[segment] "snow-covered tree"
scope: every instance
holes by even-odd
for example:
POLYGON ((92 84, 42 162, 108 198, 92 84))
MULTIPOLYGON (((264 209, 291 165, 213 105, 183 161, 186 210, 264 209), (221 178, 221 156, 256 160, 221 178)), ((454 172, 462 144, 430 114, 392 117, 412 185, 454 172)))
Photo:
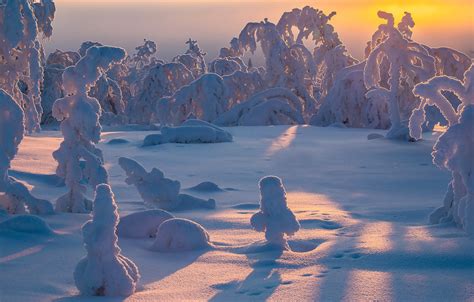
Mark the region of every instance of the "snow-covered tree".
POLYGON ((59 148, 52 155, 58 163, 56 174, 64 179, 69 191, 56 201, 56 210, 66 212, 90 212, 92 204, 85 196, 86 187, 81 181, 85 178, 92 187, 102 183, 107 183, 107 173, 103 165, 102 151, 94 146, 100 141, 101 127, 99 121, 101 110, 99 102, 88 95, 91 88, 103 73, 109 69, 112 63, 120 62, 125 56, 125 50, 118 48, 105 46, 99 47, 94 46, 88 49, 85 56, 75 65, 67 68, 63 74, 63 86, 66 96, 56 101, 53 106, 53 115, 61 124, 61 129, 64 139, 59 148), (81 160, 86 164, 81 168, 81 160))
POLYGON ((144 79, 142 87, 130 106, 129 113, 130 121, 141 124, 148 124, 158 120, 155 113, 157 105, 157 103, 161 98, 171 96, 182 87, 191 83, 194 79, 192 72, 181 63, 169 63, 165 64, 158 64, 149 70, 148 74, 144 79))
POLYGON ((74 277, 75 283, 81 295, 88 296, 130 296, 135 292, 140 276, 137 266, 132 261, 121 254, 121 250, 118 245, 118 238, 116 232, 119 221, 119 216, 113 193, 109 185, 102 184, 96 187, 96 194, 93 208, 92 219, 85 223, 82 229, 84 240, 84 244, 87 254, 77 265, 74 272, 74 277))
POLYGON ((314 88, 317 92, 318 99, 326 96, 334 81, 337 73, 343 68, 357 63, 357 60, 348 54, 333 27, 329 22, 336 14, 334 11, 327 15, 322 11, 306 5, 302 10, 297 8, 283 14, 277 25, 278 31, 289 46, 298 45, 303 46, 305 41, 311 39, 314 44, 311 65, 312 69, 310 73, 314 74, 314 88), (295 27, 297 34, 295 38, 294 31, 295 27))
POLYGON ((5 90, 0 89, 0 209, 3 209, 12 214, 24 213, 27 211, 32 214, 50 214, 54 212, 52 204, 49 201, 37 199, 31 195, 27 187, 8 175, 8 171, 11 163, 18 151, 18 147, 23 138, 24 132, 24 116, 23 112, 19 106, 5 90))
POLYGON ((374 102, 388 102, 391 126, 386 138, 401 138, 408 139, 408 132, 407 121, 412 110, 416 107, 417 103, 410 97, 412 94, 410 89, 413 85, 429 78, 435 74, 434 58, 430 56, 428 52, 423 46, 404 37, 402 33, 394 26, 392 15, 384 12, 378 12, 379 17, 386 19, 387 23, 380 26, 383 30, 384 34, 380 43, 373 48, 367 58, 364 70, 364 83, 368 90, 367 97, 374 102), (385 69, 383 63, 385 59, 389 67, 385 69), (385 84, 384 77, 387 79, 385 84))
POLYGON ((307 85, 315 75, 315 68, 313 58, 308 50, 301 44, 287 45, 280 35, 275 24, 271 23, 266 18, 264 22, 256 23, 248 23, 241 32, 239 36, 239 41, 242 53, 246 51, 255 52, 259 42, 265 59, 265 77, 266 87, 283 87, 293 90, 295 94, 302 98, 304 102, 303 112, 309 114, 315 110, 316 106, 316 101, 313 97, 311 88, 307 85))
POLYGON ((366 97, 367 90, 365 86, 363 74, 365 63, 364 62, 351 66, 341 70, 337 76, 334 84, 327 95, 323 100, 317 112, 310 121, 310 125, 323 126, 329 126, 335 124, 341 124, 353 128, 370 128, 387 129, 390 125, 390 121, 387 113, 388 111, 386 102, 369 102, 366 97))
POLYGON ((300 225, 294 214, 287 206, 286 192, 281 179, 275 176, 267 176, 260 180, 259 185, 261 197, 260 204, 260 211, 254 214, 251 218, 251 224, 254 229, 259 232, 265 232, 265 237, 269 244, 276 245, 285 249, 289 249, 285 235, 292 236, 300 229, 300 225))
POLYGON ((40 131, 40 120, 42 112, 41 105, 41 94, 40 89, 43 76, 42 64, 43 48, 41 42, 41 36, 50 37, 52 33, 51 23, 54 17, 55 7, 53 0, 42 0, 38 1, 28 0, 8 0, 0 2, 0 88, 5 90, 18 103, 25 113, 25 128, 28 133, 40 131))
POLYGON ((207 53, 202 52, 196 40, 189 39, 186 43, 188 45, 188 49, 185 54, 176 56, 173 60, 174 62, 178 62, 182 64, 192 72, 194 77, 197 78, 207 72, 207 66, 204 57, 207 53))
POLYGON ((223 76, 225 87, 226 99, 228 100, 229 108, 231 108, 236 105, 249 99, 249 97, 258 92, 264 89, 264 81, 260 73, 257 71, 247 72, 237 71, 229 75, 223 76))
POLYGON ((190 114, 194 114, 196 118, 209 122, 214 121, 217 117, 228 109, 228 101, 226 97, 226 91, 224 81, 219 75, 213 73, 209 73, 203 75, 188 85, 181 87, 175 94, 170 97, 164 98, 160 100, 157 108, 159 119, 162 124, 173 124, 178 125, 187 119, 190 114))
POLYGON ((124 124, 127 120, 125 113, 126 105, 124 101, 122 96, 122 92, 120 86, 117 82, 110 78, 104 73, 97 81, 95 85, 91 89, 88 95, 98 100, 102 110, 101 113, 101 118, 100 120, 102 125, 124 124))
POLYGON ((247 71, 247 67, 243 61, 240 57, 228 57, 224 58, 217 58, 209 63, 209 70, 211 73, 215 73, 222 76, 230 75, 238 71, 245 72, 247 71))
POLYGON ((433 213, 430 217, 431 223, 436 223, 453 220, 470 234, 474 234, 474 163, 473 158, 474 148, 474 64, 464 74, 464 80, 461 81, 453 77, 443 76, 437 76, 415 86, 414 93, 423 100, 417 109, 413 111, 410 121, 410 133, 413 138, 420 139, 422 135, 421 126, 426 118, 425 113, 426 106, 433 105, 438 108, 449 123, 447 131, 440 136, 434 147, 433 156, 434 163, 441 168, 445 168, 452 172, 453 177, 444 200, 444 205, 433 213), (461 100, 461 104, 455 109, 443 92, 448 91, 453 93, 461 100))
POLYGON ((125 172, 127 176, 125 182, 129 185, 134 185, 142 198, 147 205, 156 206, 162 209, 170 211, 192 209, 200 208, 207 209, 214 209, 216 205, 214 199, 205 200, 188 195, 179 193, 181 185, 180 182, 166 178, 161 170, 154 168, 149 172, 137 162, 129 158, 121 157, 119 160, 119 164, 125 172))
POLYGON ((301 100, 293 93, 289 90, 284 88, 273 88, 255 94, 246 101, 236 105, 226 112, 220 115, 213 123, 222 126, 249 126, 272 125, 304 124, 304 119, 302 113, 303 106, 301 100))
POLYGON ((49 55, 46 61, 46 65, 54 65, 58 64, 62 66, 64 68, 74 65, 79 61, 81 57, 79 53, 72 51, 62 51, 57 49, 57 50, 49 54, 49 55))

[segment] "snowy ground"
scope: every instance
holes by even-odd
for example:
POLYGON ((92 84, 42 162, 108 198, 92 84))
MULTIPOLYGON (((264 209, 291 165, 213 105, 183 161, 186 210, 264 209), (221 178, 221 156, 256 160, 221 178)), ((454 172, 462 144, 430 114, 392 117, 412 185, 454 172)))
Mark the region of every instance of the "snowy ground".
MULTIPOLYGON (((306 300, 337 301, 474 301, 474 240, 467 238, 463 232, 449 225, 426 226, 428 213, 441 204, 450 175, 432 166, 430 153, 436 135, 425 135, 426 140, 418 143, 393 142, 382 139, 367 140, 368 130, 292 126, 288 127, 246 127, 230 128, 235 141, 231 143, 196 145, 169 144, 144 148, 139 147, 147 132, 105 132, 100 147, 104 152, 111 181, 122 215, 144 209, 136 190, 124 183, 125 176, 117 161, 119 156, 128 156, 140 162, 148 169, 159 167, 169 178, 181 181, 183 189, 205 181, 211 181, 228 190, 219 193, 187 192, 200 197, 217 199, 218 210, 179 212, 174 215, 194 219, 207 229, 216 248, 208 251, 166 254, 149 251, 151 240, 119 239, 123 253, 139 266, 142 277, 138 292, 125 301, 212 300, 216 301, 249 300, 301 301, 306 300), (289 204, 303 227, 290 241, 291 252, 242 253, 244 247, 264 239, 262 234, 251 230, 249 220, 259 199, 257 181, 270 173, 281 177, 289 194, 289 204), (112 138, 126 138, 127 144, 106 144, 112 138)), ((0 301, 120 301, 124 299, 82 298, 77 296, 72 273, 79 259, 85 255, 80 228, 89 215, 73 214, 59 214, 45 218, 57 234, 50 237, 0 235, 0 301)), ((50 154, 61 142, 60 133, 44 131, 39 137, 26 137, 13 167, 12 175, 28 183, 37 196, 53 200, 65 192, 65 188, 57 186, 57 180, 54 176, 55 163, 50 154)))

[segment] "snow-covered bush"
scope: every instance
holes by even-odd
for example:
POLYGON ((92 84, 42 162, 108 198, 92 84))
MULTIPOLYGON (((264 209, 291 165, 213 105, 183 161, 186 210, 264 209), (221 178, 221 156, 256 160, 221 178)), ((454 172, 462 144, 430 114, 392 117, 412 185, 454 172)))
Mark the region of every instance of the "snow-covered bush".
POLYGON ((300 99, 293 93, 289 90, 284 88, 272 88, 254 95, 248 100, 233 107, 228 111, 218 117, 213 123, 223 126, 248 126, 273 125, 304 124, 304 119, 301 112, 303 107, 300 99))
POLYGON ((105 46, 99 47, 94 46, 88 49, 86 54, 76 65, 68 67, 63 74, 63 86, 66 96, 56 101, 53 106, 53 115, 61 124, 61 129, 64 139, 59 148, 52 155, 58 163, 56 174, 64 179, 69 191, 58 199, 56 203, 56 210, 64 212, 77 212, 82 213, 91 211, 91 203, 85 196, 86 186, 80 182, 85 178, 92 187, 102 183, 107 183, 107 173, 103 165, 103 159, 102 152, 94 145, 100 141, 101 127, 99 121, 101 108, 97 100, 87 95, 90 89, 104 72, 115 62, 120 62, 125 56, 125 50, 118 48, 105 46), (85 161, 85 167, 81 168, 81 161, 85 161))
POLYGON ((84 243, 87 254, 77 265, 74 272, 74 277, 75 283, 81 294, 85 296, 130 296, 135 292, 138 281, 140 277, 137 266, 129 259, 122 255, 118 243, 118 238, 116 234, 116 229, 119 222, 119 217, 116 204, 113 193, 108 185, 102 184, 97 187, 93 208, 92 219, 85 223, 82 229, 84 239, 84 243))
POLYGON ((167 220, 160 225, 156 234, 156 239, 151 248, 152 250, 160 252, 181 252, 199 250, 207 248, 211 246, 209 234, 200 224, 187 219, 174 218, 167 220))
POLYGON ((419 44, 408 39, 394 26, 393 15, 385 12, 378 12, 379 17, 386 19, 388 24, 379 25, 380 37, 376 39, 378 44, 373 47, 368 55, 364 70, 364 83, 368 90, 366 96, 372 102, 388 102, 391 126, 386 138, 399 138, 408 139, 408 132, 407 121, 413 109, 417 106, 417 102, 411 91, 413 85, 429 78, 435 74, 434 58, 430 56, 426 48, 419 44))
POLYGON ((161 99, 157 107, 158 114, 161 124, 165 125, 170 124, 178 125, 187 119, 190 114, 192 114, 199 119, 209 122, 214 121, 217 117, 228 109, 228 101, 226 97, 226 93, 224 81, 219 75, 212 73, 208 73, 200 77, 188 85, 182 87, 173 95, 169 97, 161 99))
POLYGON ((144 167, 137 162, 129 158, 121 157, 119 160, 119 164, 125 172, 127 176, 125 182, 129 185, 134 185, 137 189, 144 202, 149 205, 154 205, 162 209, 170 211, 174 211, 203 208, 204 209, 214 209, 216 205, 214 199, 204 200, 185 194, 180 194, 181 183, 164 177, 164 173, 157 168, 153 168, 151 172, 147 172, 144 167))
POLYGON ((28 0, 9 0, 0 2, 0 88, 9 93, 25 112, 25 130, 29 133, 40 131, 41 107, 41 86, 43 75, 42 65, 43 47, 41 43, 41 36, 50 37, 52 33, 51 23, 54 17, 55 7, 53 0, 32 1, 28 0))
MULTIPOLYGON (((156 112, 157 103, 161 98, 171 96, 182 87, 191 83, 194 79, 192 72, 181 63, 169 63, 165 64, 158 64, 149 70, 148 74, 144 79, 142 87, 130 105, 129 113, 128 114, 132 122, 143 124, 148 124, 157 121, 156 112)), ((160 109, 158 104, 158 114, 160 114, 160 109)))
POLYGON ((286 235, 290 236, 294 234, 300 229, 300 225, 294 214, 287 206, 286 192, 281 179, 275 176, 268 176, 260 179, 259 186, 261 195, 260 206, 260 211, 254 214, 251 218, 251 224, 254 229, 259 232, 265 232, 265 237, 269 244, 276 245, 286 249, 288 248, 287 242, 285 236, 286 235))
POLYGON ((52 204, 49 201, 38 199, 31 195, 27 187, 13 178, 9 176, 8 172, 11 163, 18 151, 18 147, 23 139, 24 131, 24 115, 22 110, 9 94, 0 88, 0 208, 1 208, 12 214, 24 213, 27 211, 32 214, 50 214, 54 212, 52 204))
POLYGON ((165 221, 174 217, 173 215, 163 210, 157 209, 149 210, 137 212, 128 215, 121 218, 119 223, 117 227, 117 233, 119 237, 132 238, 152 238, 156 237, 156 233, 159 226, 165 221))
POLYGON ((410 135, 418 140, 422 135, 421 126, 425 119, 425 107, 432 104, 438 108, 449 123, 449 127, 446 132, 441 135, 436 143, 432 154, 434 163, 441 168, 445 168, 452 172, 453 176, 444 200, 444 205, 433 213, 430 217, 431 223, 438 223, 453 220, 470 234, 474 234, 474 163, 473 158, 474 145, 474 64, 466 71, 463 82, 453 77, 437 76, 415 86, 414 94, 422 98, 421 106, 414 110, 410 119, 410 135), (455 94, 461 100, 461 104, 455 109, 443 93, 445 91, 449 91, 455 94))
POLYGON ((187 119, 181 126, 175 127, 161 127, 161 134, 152 134, 145 137, 143 146, 149 146, 167 143, 183 143, 187 144, 202 143, 215 143, 232 142, 233 138, 230 133, 210 123, 196 119, 187 119))

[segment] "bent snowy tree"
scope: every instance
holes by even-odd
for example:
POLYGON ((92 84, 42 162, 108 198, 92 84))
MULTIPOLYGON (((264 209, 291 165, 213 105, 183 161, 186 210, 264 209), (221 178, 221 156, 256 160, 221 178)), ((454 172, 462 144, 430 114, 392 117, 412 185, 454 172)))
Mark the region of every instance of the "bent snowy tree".
POLYGON ((474 150, 474 65, 464 74, 464 82, 452 77, 438 76, 415 86, 414 93, 423 99, 420 106, 414 111, 410 119, 410 132, 413 137, 418 139, 422 137, 422 125, 426 117, 425 108, 429 105, 437 106, 450 125, 445 133, 441 135, 434 147, 433 156, 433 162, 441 168, 445 168, 452 172, 453 177, 445 197, 443 206, 430 215, 430 222, 437 223, 453 220, 470 234, 474 234, 474 188, 473 183, 474 164, 472 157, 474 150), (455 109, 443 92, 448 91, 453 93, 461 100, 461 104, 455 109))
POLYGON ((4 209, 11 214, 16 214, 28 212, 32 214, 50 214, 54 212, 52 204, 48 201, 35 198, 30 193, 27 187, 13 178, 9 176, 8 172, 11 163, 18 151, 18 147, 23 139, 24 131, 24 115, 22 110, 9 94, 0 88, 0 209, 4 209))
POLYGON ((107 71, 113 62, 120 62, 125 56, 125 51, 120 48, 103 46, 98 48, 94 46, 88 49, 85 56, 75 65, 67 68, 63 74, 63 87, 67 96, 56 101, 53 106, 53 115, 61 124, 61 130, 65 139, 53 154, 54 159, 58 162, 57 175, 64 178, 69 191, 58 199, 56 203, 56 210, 64 212, 77 212, 81 213, 88 212, 92 209, 91 201, 85 197, 86 187, 81 181, 85 179, 90 185, 94 187, 102 183, 107 183, 107 173, 103 165, 102 151, 94 146, 100 141, 101 127, 99 121, 101 110, 99 102, 87 94, 103 72, 107 71), (81 161, 84 161, 84 166, 81 166, 81 161))
POLYGON ((364 83, 368 90, 366 95, 372 102, 388 102, 391 126, 386 136, 395 139, 399 138, 408 139, 408 132, 407 121, 412 110, 416 107, 416 103, 408 102, 412 99, 403 93, 403 86, 426 80, 435 74, 434 58, 430 56, 428 52, 423 46, 404 37, 402 33, 394 26, 393 19, 393 15, 385 12, 379 12, 378 16, 387 20, 387 24, 381 25, 385 34, 382 38, 383 40, 372 50, 367 58, 366 64, 364 70, 364 83), (383 68, 383 61, 387 59, 388 69, 383 68), (388 80, 384 84, 383 76, 388 80))

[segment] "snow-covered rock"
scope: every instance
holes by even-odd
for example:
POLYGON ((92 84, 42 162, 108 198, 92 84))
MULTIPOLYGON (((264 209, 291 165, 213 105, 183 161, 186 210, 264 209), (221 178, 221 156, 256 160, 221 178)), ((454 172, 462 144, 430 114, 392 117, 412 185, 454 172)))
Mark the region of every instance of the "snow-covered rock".
POLYGON ((201 120, 193 119, 189 119, 180 126, 178 127, 161 127, 161 134, 152 134, 145 137, 143 146, 149 146, 167 143, 181 143, 185 144, 208 143, 215 143, 232 142, 233 138, 230 133, 210 123, 201 120))
POLYGON ((288 247, 285 235, 292 236, 300 229, 300 225, 294 214, 287 206, 286 192, 281 179, 275 176, 268 176, 261 179, 259 183, 261 196, 260 205, 260 211, 254 214, 251 218, 251 224, 254 229, 259 232, 265 232, 265 237, 269 244, 279 246, 288 250, 288 247))
POLYGON ((137 212, 128 215, 121 218, 119 223, 117 227, 117 233, 119 237, 132 238, 152 238, 156 237, 156 233, 159 226, 165 221, 174 217, 173 215, 163 210, 156 209, 154 210, 149 210, 137 212))
POLYGON ((152 250, 160 252, 181 252, 199 250, 207 248, 211 246, 209 234, 201 225, 188 219, 175 218, 167 220, 160 225, 156 235, 156 239, 151 248, 152 250))
POLYGON ((119 217, 113 193, 108 185, 102 184, 96 188, 96 195, 93 208, 92 220, 86 222, 82 228, 85 248, 88 254, 77 265, 74 272, 74 277, 75 283, 81 294, 85 296, 130 296, 135 292, 137 283, 140 277, 138 269, 134 263, 129 259, 123 256, 118 245, 118 238, 116 234, 116 229, 119 222, 119 217))

